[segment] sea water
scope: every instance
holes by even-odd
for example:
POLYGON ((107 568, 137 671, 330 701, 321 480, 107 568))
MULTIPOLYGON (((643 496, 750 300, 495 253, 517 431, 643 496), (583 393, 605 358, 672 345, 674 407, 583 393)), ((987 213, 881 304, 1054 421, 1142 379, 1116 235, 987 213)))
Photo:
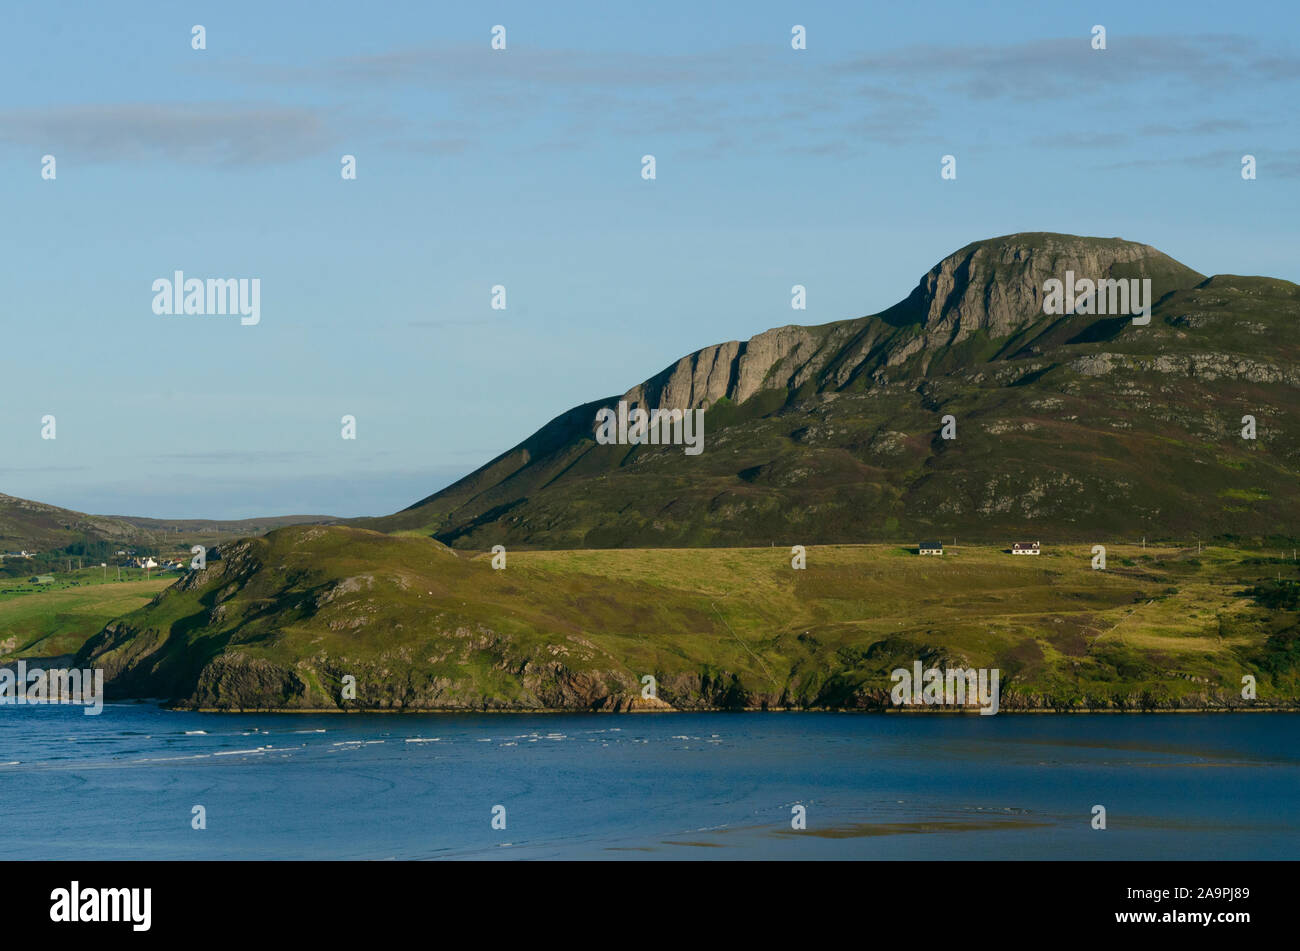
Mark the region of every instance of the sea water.
POLYGON ((1293 858, 1300 854, 1300 717, 1286 714, 1060 715, 947 716, 816 713, 568 715, 319 715, 183 713, 139 703, 107 705, 97 718, 72 706, 0 708, 0 859, 630 859, 1217 859, 1293 858))

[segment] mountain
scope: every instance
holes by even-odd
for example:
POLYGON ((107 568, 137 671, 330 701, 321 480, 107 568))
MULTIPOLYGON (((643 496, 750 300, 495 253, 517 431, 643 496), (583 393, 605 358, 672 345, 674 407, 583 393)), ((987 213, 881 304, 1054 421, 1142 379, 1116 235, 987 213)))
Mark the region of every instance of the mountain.
POLYGON ((1300 705, 1300 581, 1290 540, 1295 535, 1300 288, 1283 280, 1198 274, 1148 246, 1118 240, 1024 233, 973 244, 938 263, 904 301, 880 315, 811 327, 786 327, 695 352, 625 393, 572 409, 468 477, 399 514, 346 526, 292 526, 228 544, 146 606, 112 622, 83 646, 76 663, 106 669, 111 697, 169 697, 184 706, 221 709, 548 709, 887 708, 891 669, 913 664, 1002 670, 1005 709, 1193 709, 1300 705), (646 408, 706 409, 705 451, 688 456, 681 446, 598 445, 595 413, 622 400, 646 408), (1150 280, 1154 305, 1144 327, 1126 315, 1044 314, 1045 286, 1072 271, 1080 277, 1150 280), (1004 551, 1012 538, 1043 540, 1045 555, 1020 559, 1004 551), (961 538, 939 558, 918 558, 916 540, 961 538), (1243 676, 1259 679, 1259 701, 1242 701, 1243 676), (807 545, 807 568, 793 569, 791 545, 807 545), (1256 417, 1258 439, 1241 438, 1242 415, 1256 417), (658 701, 640 699, 645 675, 658 683, 658 701), (1095 543, 1107 546, 1111 564, 1094 571, 1095 543), (943 439, 941 418, 954 417, 957 438, 943 439), (1140 536, 1183 540, 1150 549, 1140 536), (499 571, 488 546, 508 546, 499 571))
POLYGON ((466 478, 392 516, 354 523, 377 531, 425 533, 457 549, 761 545, 961 537, 999 543, 1016 536, 1082 540, 1104 536, 1168 538, 1295 535, 1300 467, 1300 286, 1277 279, 1223 275, 1208 278, 1147 245, 1122 240, 1029 232, 976 242, 938 262, 903 301, 879 315, 808 327, 789 326, 696 351, 624 393, 571 409, 466 478), (596 413, 621 401, 644 410, 705 408, 705 451, 690 457, 678 446, 598 445, 596 413), (1151 323, 1137 327, 1127 315, 1044 314, 1045 285, 1069 273, 1092 279, 1151 280, 1151 323), (1256 417, 1257 439, 1240 438, 1245 415, 1256 417), (941 439, 942 418, 955 417, 956 439, 941 439))

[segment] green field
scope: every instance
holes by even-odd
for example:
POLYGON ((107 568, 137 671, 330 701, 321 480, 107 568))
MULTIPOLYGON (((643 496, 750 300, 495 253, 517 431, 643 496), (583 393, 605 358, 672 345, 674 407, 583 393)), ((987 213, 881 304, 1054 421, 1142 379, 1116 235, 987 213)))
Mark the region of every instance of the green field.
POLYGON ((388 536, 351 528, 299 528, 241 542, 144 609, 126 615, 88 645, 83 659, 104 665, 121 695, 168 696, 198 707, 297 709, 625 709, 647 674, 657 679, 659 698, 677 708, 881 708, 887 705, 890 670, 920 660, 927 666, 1000 668, 1004 709, 1199 709, 1241 705, 1242 676, 1257 677, 1260 703, 1289 708, 1300 698, 1295 562, 1273 551, 1108 545, 1108 570, 1092 571, 1090 546, 1047 547, 1040 557, 1016 557, 992 547, 953 547, 941 558, 921 558, 904 546, 810 546, 805 570, 791 569, 789 548, 511 551, 505 570, 492 570, 490 554, 454 553, 428 538, 388 536), (339 685, 348 673, 357 679, 357 700, 340 702, 339 685))
POLYGON ((123 569, 123 582, 116 581, 116 568, 106 582, 100 567, 72 573, 58 573, 53 584, 38 585, 24 581, 0 580, 0 662, 25 657, 46 657, 75 653, 89 637, 97 633, 113 618, 144 606, 152 597, 176 580, 175 574, 143 580, 143 571, 123 569))

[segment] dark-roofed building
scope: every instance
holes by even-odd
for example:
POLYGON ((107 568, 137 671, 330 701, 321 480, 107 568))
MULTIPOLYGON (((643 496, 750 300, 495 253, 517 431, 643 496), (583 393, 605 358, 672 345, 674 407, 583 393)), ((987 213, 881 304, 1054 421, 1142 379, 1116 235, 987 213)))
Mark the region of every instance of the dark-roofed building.
POLYGON ((943 555, 943 545, 939 542, 921 542, 918 547, 918 553, 921 555, 943 555))

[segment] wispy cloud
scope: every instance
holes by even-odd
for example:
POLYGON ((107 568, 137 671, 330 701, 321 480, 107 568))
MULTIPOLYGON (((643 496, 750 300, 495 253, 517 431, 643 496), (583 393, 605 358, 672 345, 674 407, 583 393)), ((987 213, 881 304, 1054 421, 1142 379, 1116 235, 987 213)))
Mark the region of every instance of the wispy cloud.
POLYGON ((1285 51, 1267 49, 1256 39, 1237 36, 1110 36, 1106 51, 1091 49, 1088 35, 1001 45, 912 45, 881 55, 861 58, 832 68, 851 75, 887 77, 912 83, 938 83, 947 92, 975 100, 1000 99, 1035 101, 1099 93, 1130 87, 1149 89, 1160 82, 1222 93, 1260 82, 1290 82, 1300 78, 1300 63, 1285 51))
POLYGON ((209 165, 256 165, 291 161, 320 154, 339 138, 319 109, 266 104, 195 104, 134 103, 60 106, 0 112, 0 144, 74 154, 84 161, 107 162, 134 161, 161 158, 186 164, 209 165))
MULTIPOLYGON (((1166 167, 1177 165, 1195 168, 1235 171, 1241 169, 1242 150, 1214 150, 1187 154, 1171 151, 1165 152, 1158 156, 1112 163, 1102 167, 1108 169, 1133 169, 1166 167)), ((1260 177, 1300 178, 1300 149, 1288 149, 1274 152, 1250 152, 1256 157, 1257 173, 1260 177)))

